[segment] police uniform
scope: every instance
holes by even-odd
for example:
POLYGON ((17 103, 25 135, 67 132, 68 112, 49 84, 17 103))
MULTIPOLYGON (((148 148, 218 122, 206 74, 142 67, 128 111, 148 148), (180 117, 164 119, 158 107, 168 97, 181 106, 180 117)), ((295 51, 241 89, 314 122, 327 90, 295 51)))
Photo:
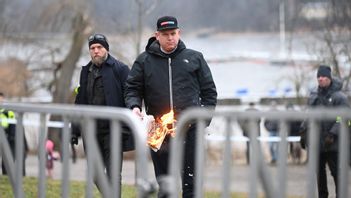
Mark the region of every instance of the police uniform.
MULTIPOLYGON (((0 109, 0 115, 1 123, 1 127, 3 127, 6 136, 10 147, 11 153, 14 159, 15 159, 15 150, 16 146, 15 143, 16 129, 16 125, 11 123, 10 124, 10 120, 14 120, 15 118, 15 114, 13 111, 2 109, 0 109)), ((23 164, 23 174, 25 177, 26 173, 25 168, 25 164, 26 152, 28 151, 28 147, 26 139, 24 134, 24 145, 23 164)), ((2 161, 2 171, 3 175, 7 175, 7 171, 4 164, 4 161, 2 161)))

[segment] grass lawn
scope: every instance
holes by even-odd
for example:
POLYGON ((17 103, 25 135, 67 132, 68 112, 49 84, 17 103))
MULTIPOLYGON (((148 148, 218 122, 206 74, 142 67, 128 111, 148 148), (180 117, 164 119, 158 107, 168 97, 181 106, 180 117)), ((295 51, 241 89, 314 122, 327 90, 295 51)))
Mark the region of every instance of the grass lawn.
MULTIPOLYGON (((37 178, 33 177, 23 177, 23 185, 25 197, 30 198, 34 198, 38 197, 38 182, 37 178)), ((70 197, 79 198, 85 198, 85 182, 77 181, 70 181, 70 197)), ((60 180, 53 180, 49 179, 47 182, 47 188, 46 197, 57 198, 62 197, 60 196, 61 188, 60 190, 61 185, 60 180)), ((0 176, 0 197, 14 197, 10 183, 8 177, 4 176, 0 176)), ((122 185, 122 198, 132 198, 136 197, 136 190, 135 186, 129 185, 122 185)), ((205 195, 206 198, 217 198, 221 197, 219 192, 206 192, 205 195)), ((232 193, 232 198, 246 198, 248 195, 245 193, 232 193)), ((95 186, 93 193, 94 193, 94 197, 98 198, 102 197, 95 186)), ((152 195, 151 197, 156 197, 156 195, 152 195)), ((259 197, 264 197, 263 195, 259 197)))

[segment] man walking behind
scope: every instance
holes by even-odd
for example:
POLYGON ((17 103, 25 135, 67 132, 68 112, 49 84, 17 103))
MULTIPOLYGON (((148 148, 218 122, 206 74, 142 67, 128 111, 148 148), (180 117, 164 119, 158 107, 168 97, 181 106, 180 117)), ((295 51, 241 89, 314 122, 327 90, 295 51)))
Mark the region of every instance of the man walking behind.
MULTIPOLYGON (((106 37, 101 34, 93 34, 88 38, 89 50, 91 61, 85 66, 83 66, 80 75, 80 87, 79 87, 75 102, 77 104, 94 105, 120 107, 125 107, 124 96, 124 89, 125 81, 129 72, 128 66, 117 60, 109 54, 109 45, 106 37)), ((107 175, 110 176, 110 163, 111 157, 110 144, 111 137, 110 124, 109 120, 98 119, 96 125, 96 139, 100 153, 103 159, 103 163, 106 169, 107 175)), ((126 130, 122 130, 122 150, 125 151, 132 150, 134 145, 130 133, 126 130)), ((78 138, 80 131, 78 130, 73 130, 71 142, 73 144, 78 144, 78 138)), ((121 165, 122 163, 122 151, 121 153, 121 165)), ((90 145, 84 145, 85 147, 90 145)))

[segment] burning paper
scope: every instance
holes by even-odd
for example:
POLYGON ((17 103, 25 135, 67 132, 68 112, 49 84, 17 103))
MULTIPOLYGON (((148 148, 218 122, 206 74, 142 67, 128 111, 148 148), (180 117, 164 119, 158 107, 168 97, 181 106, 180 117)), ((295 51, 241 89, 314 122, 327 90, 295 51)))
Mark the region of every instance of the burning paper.
POLYGON ((175 129, 174 124, 176 121, 174 118, 174 113, 172 110, 168 113, 163 115, 160 119, 154 120, 152 115, 151 118, 148 116, 146 117, 147 121, 148 131, 147 143, 154 151, 158 151, 160 148, 164 140, 167 135, 171 135, 173 138, 175 135, 175 129))

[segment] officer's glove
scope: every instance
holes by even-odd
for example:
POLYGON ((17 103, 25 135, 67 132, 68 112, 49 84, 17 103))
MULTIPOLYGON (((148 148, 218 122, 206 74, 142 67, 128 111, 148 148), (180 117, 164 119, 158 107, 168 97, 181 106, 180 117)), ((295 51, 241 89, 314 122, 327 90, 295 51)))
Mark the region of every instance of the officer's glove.
POLYGON ((78 145, 78 137, 76 135, 72 134, 71 140, 71 144, 74 145, 78 145))
POLYGON ((332 133, 328 133, 325 137, 324 141, 326 146, 329 146, 334 143, 334 135, 332 133))

